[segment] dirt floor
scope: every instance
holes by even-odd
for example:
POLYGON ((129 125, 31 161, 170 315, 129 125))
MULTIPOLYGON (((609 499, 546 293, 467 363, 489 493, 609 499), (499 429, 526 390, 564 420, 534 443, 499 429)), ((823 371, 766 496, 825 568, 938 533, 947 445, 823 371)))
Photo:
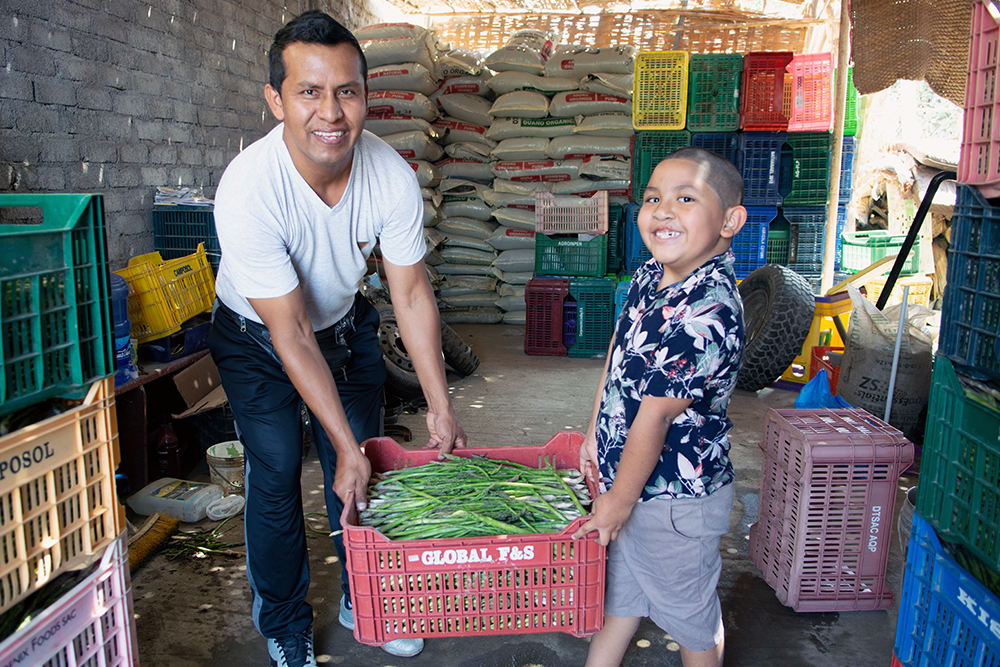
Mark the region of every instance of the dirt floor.
MULTIPOLYGON (((736 497, 729 534, 722 540, 723 572, 719 586, 726 626, 726 665, 733 667, 801 666, 830 667, 888 667, 891 661, 901 580, 902 560, 894 522, 885 582, 898 598, 891 610, 860 612, 797 613, 782 605, 748 556, 748 528, 756 520, 762 461, 760 443, 766 409, 792 407, 796 394, 768 388, 756 394, 737 392, 730 406, 732 457, 737 474, 736 497)), ((133 574, 133 595, 142 667, 248 666, 268 664, 266 645, 250 619, 251 598, 243 558, 220 555, 171 559, 161 553, 133 574)), ((523 327, 500 325, 455 325, 456 330, 472 345, 482 362, 474 376, 454 379, 451 388, 455 406, 473 447, 545 444, 556 432, 585 428, 604 360, 532 356, 523 354, 523 327)), ((561 633, 507 635, 428 639, 424 653, 412 659, 393 658, 378 648, 361 645, 336 620, 340 594, 340 568, 325 522, 321 471, 314 452, 310 452, 303 469, 304 507, 314 532, 309 539, 312 578, 309 601, 314 608, 317 661, 321 664, 383 667, 394 665, 457 667, 566 667, 584 664, 588 640, 561 633)), ((648 620, 643 622, 622 665, 626 667, 680 666, 678 645, 648 620)), ((425 412, 400 416, 399 422, 413 432, 409 447, 426 443, 425 412)), ((223 537, 231 543, 242 543, 242 522, 237 518, 223 537)), ((905 475, 898 480, 897 511, 906 489, 916 484, 916 476, 905 475)), ((206 521, 183 530, 212 530, 217 524, 206 521)), ((201 467, 191 477, 208 477, 201 467)))

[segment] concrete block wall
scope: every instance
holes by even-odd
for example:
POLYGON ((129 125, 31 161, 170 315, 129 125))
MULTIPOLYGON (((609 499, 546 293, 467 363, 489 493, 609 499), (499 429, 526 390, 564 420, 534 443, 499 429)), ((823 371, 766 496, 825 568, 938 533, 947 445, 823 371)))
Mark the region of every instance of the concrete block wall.
POLYGON ((0 70, 0 192, 95 192, 103 195, 111 269, 122 268, 131 256, 152 251, 152 208, 156 186, 199 186, 211 197, 226 165, 242 148, 264 135, 275 123, 262 96, 267 77, 267 50, 276 31, 289 19, 307 9, 324 9, 351 29, 383 20, 388 11, 375 0, 210 0, 7 0, 0 22, 0 44, 4 65, 0 70))

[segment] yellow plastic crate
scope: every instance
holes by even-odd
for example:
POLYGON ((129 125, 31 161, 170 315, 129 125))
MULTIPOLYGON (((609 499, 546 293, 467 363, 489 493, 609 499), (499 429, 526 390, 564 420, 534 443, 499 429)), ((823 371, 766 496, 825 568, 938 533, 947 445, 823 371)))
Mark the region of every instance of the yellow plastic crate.
POLYGON ((204 249, 204 244, 200 243, 196 252, 185 257, 164 261, 158 251, 131 258, 128 267, 116 272, 128 282, 130 289, 128 308, 132 334, 141 343, 169 335, 180 330, 182 323, 194 316, 211 310, 215 294, 214 275, 204 249))
POLYGON ((688 53, 684 51, 641 52, 636 56, 633 89, 633 127, 638 130, 683 130, 686 125, 686 119, 688 84, 688 53))
POLYGON ((0 438, 0 613, 4 612, 64 571, 77 568, 109 546, 124 529, 124 511, 117 501, 114 476, 119 459, 117 424, 113 376, 92 384, 82 404, 61 414, 27 426, 0 438))
MULTIPOLYGON (((901 303, 904 285, 910 287, 908 298, 909 303, 930 307, 930 295, 933 284, 933 280, 929 277, 921 275, 902 276, 897 279, 887 302, 886 306, 895 305, 901 303)), ((877 303, 886 284, 887 276, 882 276, 874 279, 865 284, 868 299, 873 303, 877 303)))

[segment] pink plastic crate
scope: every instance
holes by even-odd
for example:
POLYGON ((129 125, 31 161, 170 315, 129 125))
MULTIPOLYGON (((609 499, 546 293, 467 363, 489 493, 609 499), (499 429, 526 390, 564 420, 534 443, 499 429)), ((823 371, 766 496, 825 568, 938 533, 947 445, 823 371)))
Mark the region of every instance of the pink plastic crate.
POLYGON ((83 581, 29 623, 0 644, 0 665, 39 665, 47 667, 129 667, 139 664, 132 601, 127 542, 124 533, 107 547, 94 571, 83 581))
MULTIPOLYGON (((587 519, 580 516, 559 533, 417 540, 390 540, 374 528, 359 526, 356 509, 351 505, 344 510, 342 522, 355 621, 355 638, 362 643, 375 646, 402 637, 442 637, 563 632, 582 637, 597 632, 603 625, 606 549, 591 538, 573 540, 571 536, 587 519)), ((486 455, 491 458, 540 468, 546 461, 559 468, 578 468, 581 433, 560 432, 544 445, 453 450, 459 456, 486 455)), ((389 438, 373 438, 363 444, 373 472, 430 463, 438 457, 435 450, 407 450, 389 438)), ((590 481, 592 498, 597 492, 590 481)))
POLYGON ((765 439, 760 445, 764 453, 758 519, 750 534, 750 555, 781 602, 797 611, 859 611, 891 608, 893 596, 885 581, 898 477, 913 461, 914 447, 899 431, 861 409, 815 410, 770 410, 765 417, 765 439))
POLYGON ((833 104, 832 86, 833 62, 830 52, 794 56, 787 69, 791 76, 790 116, 788 126, 789 132, 826 132, 832 130, 833 104))
POLYGON ((978 185, 1000 183, 1000 99, 996 94, 998 67, 998 40, 1000 36, 1000 15, 990 2, 977 2, 973 5, 965 106, 963 136, 958 172, 958 182, 978 185))
POLYGON ((608 232, 609 217, 608 192, 602 189, 591 197, 569 196, 557 196, 548 191, 535 192, 536 232, 547 235, 562 234, 581 234, 602 235, 608 232))

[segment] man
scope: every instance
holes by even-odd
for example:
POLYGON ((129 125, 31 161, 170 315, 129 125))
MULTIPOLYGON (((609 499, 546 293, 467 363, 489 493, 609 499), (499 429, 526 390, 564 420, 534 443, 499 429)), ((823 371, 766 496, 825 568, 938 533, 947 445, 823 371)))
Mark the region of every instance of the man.
MULTIPOLYGON (((245 509, 248 577, 253 591, 253 620, 267 640, 271 665, 315 667, 310 607, 305 601, 309 578, 300 485, 301 461, 300 398, 312 412, 318 454, 324 471, 327 509, 332 531, 337 531, 345 502, 364 506, 370 466, 357 443, 379 434, 381 394, 386 372, 377 336, 378 313, 356 290, 375 242, 379 241, 396 318, 428 403, 429 444, 447 452, 467 441, 449 399, 440 342, 439 314, 423 263, 422 201, 412 169, 385 143, 363 129, 367 110, 366 61, 357 41, 345 28, 323 12, 309 11, 292 20, 277 33, 269 53, 270 77, 264 96, 279 125, 232 160, 222 178, 216 193, 215 218, 223 253, 217 283, 218 306, 209 344, 231 404, 246 454, 245 509)), ((424 646, 421 639, 401 639, 382 647, 394 655, 415 656, 424 646)), ((346 571, 339 622, 353 629, 346 571)), ((345 563, 342 536, 333 537, 341 563, 345 563)))

